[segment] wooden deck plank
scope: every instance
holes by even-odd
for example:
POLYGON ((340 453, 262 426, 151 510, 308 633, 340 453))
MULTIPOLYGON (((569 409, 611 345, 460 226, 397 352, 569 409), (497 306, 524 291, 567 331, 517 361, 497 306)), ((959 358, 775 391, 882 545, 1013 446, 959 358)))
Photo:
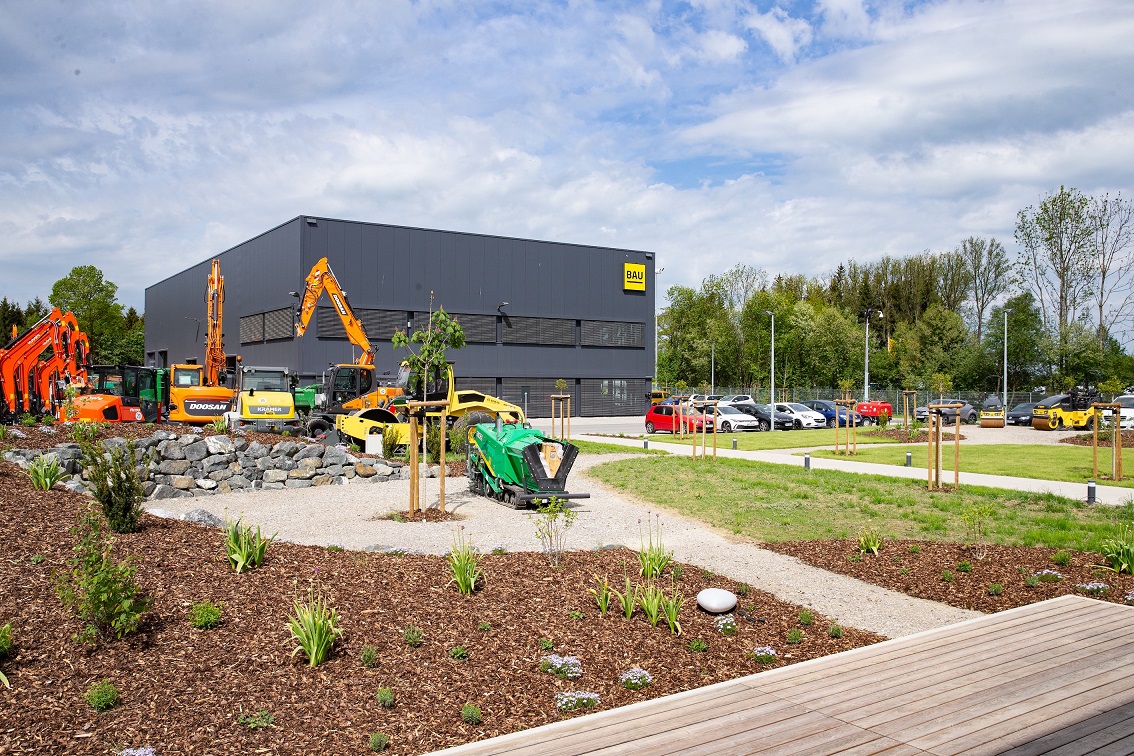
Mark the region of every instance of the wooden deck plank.
MULTIPOLYGON (((1134 702, 1117 706, 1101 713, 1074 721, 1060 721, 1069 717, 1052 719, 1046 726, 1054 730, 1005 752, 1005 756, 1038 756, 1043 753, 1052 756, 1069 756, 1073 754, 1087 753, 1111 742, 1134 734, 1134 702)), ((1073 715, 1082 716, 1082 710, 1078 710, 1073 715)))
MULTIPOLYGON (((803 737, 838 729, 846 733, 858 729, 817 712, 810 712, 802 707, 797 707, 799 713, 793 718, 762 727, 747 727, 716 733, 713 739, 668 749, 665 753, 675 756, 710 756, 723 753, 754 754, 775 751, 794 753, 794 744, 803 737)), ((676 742, 675 746, 684 745, 676 742)))
POLYGON ((831 756, 922 756, 928 752, 889 738, 881 738, 873 743, 832 752, 831 756))
POLYGON ((1067 652, 1067 645, 1087 643, 1093 644, 1073 653, 1087 653, 1099 644, 1126 636, 1120 626, 1100 633, 1097 624, 1079 616, 1075 624, 1045 628, 1044 636, 1036 640, 1034 646, 1022 644, 1006 644, 1002 638, 972 646, 970 653, 962 649, 946 655, 929 654, 931 659, 921 654, 897 668, 879 667, 868 675, 855 676, 841 684, 826 685, 800 693, 778 690, 774 692, 797 702, 824 709, 830 713, 844 713, 877 705, 884 706, 906 694, 920 695, 941 685, 956 687, 963 676, 990 671, 989 659, 995 659, 995 667, 1009 670, 1026 664, 1037 664, 1067 652), (928 660, 936 672, 924 673, 928 660))

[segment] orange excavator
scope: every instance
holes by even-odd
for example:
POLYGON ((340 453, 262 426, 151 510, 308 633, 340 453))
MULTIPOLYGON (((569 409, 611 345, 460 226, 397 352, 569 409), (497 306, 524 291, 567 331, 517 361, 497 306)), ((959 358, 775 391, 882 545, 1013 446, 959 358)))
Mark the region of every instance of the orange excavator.
POLYGON ((205 297, 207 316, 207 334, 204 364, 174 364, 170 370, 168 416, 169 421, 197 424, 209 423, 221 418, 230 407, 234 391, 224 385, 227 381, 225 370, 226 362, 222 333, 224 294, 224 279, 220 271, 220 261, 214 258, 208 279, 205 297))
POLYGON ((317 401, 308 423, 308 430, 313 435, 328 432, 335 424, 335 415, 352 414, 387 408, 395 396, 403 394, 402 389, 394 386, 380 386, 373 363, 376 349, 371 343, 363 325, 350 306, 346 296, 325 257, 315 264, 307 276, 303 293, 290 292, 301 301, 295 326, 296 337, 303 337, 322 293, 326 291, 351 343, 361 349, 362 355, 357 363, 339 364, 332 367, 322 388, 321 400, 317 401))
POLYGON ((0 352, 0 422, 13 423, 26 413, 36 416, 53 415, 61 410, 67 385, 85 387, 89 342, 87 335, 80 330, 73 312, 62 313, 58 308, 53 308, 46 316, 22 334, 17 334, 0 352))

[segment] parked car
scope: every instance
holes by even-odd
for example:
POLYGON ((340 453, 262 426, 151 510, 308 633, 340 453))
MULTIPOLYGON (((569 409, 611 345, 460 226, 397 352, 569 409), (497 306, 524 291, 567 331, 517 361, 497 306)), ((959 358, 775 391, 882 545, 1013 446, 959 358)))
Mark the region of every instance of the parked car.
POLYGON ((1031 425, 1032 411, 1037 403, 1020 403, 1015 406, 1007 413, 1006 422, 1011 425, 1031 425))
MULTIPOLYGON (((765 404, 745 403, 738 403, 730 406, 756 418, 758 431, 765 431, 771 429, 771 416, 769 405, 765 404)), ((775 412, 775 430, 791 430, 794 426, 793 418, 789 415, 779 412, 775 412)))
POLYGON ((726 405, 732 405, 744 403, 751 404, 755 404, 755 402, 751 395, 725 395, 720 399, 719 404, 726 405))
POLYGON ((893 407, 889 401, 881 401, 859 402, 856 407, 856 411, 862 416, 863 424, 868 425, 877 424, 879 416, 884 413, 891 419, 894 417, 893 407))
MULTIPOLYGON (((740 410, 733 406, 718 406, 716 420, 719 430, 726 433, 737 431, 759 431, 759 420, 755 417, 740 410)), ((711 415, 711 412, 705 413, 711 415)))
POLYGON ((653 390, 647 394, 647 399, 649 399, 651 405, 655 405, 663 403, 665 400, 669 399, 671 395, 669 391, 663 390, 653 390))
MULTIPOLYGON (((678 408, 672 405, 658 405, 650 407, 645 416, 645 428, 647 433, 652 434, 656 432, 675 432, 682 421, 678 408)), ((711 432, 713 426, 713 417, 687 410, 684 414, 684 422, 690 425, 697 430, 704 429, 711 432)))
MULTIPOLYGON (((820 413, 825 417, 828 427, 835 427, 837 417, 839 426, 846 426, 848 422, 848 414, 846 408, 835 404, 835 402, 827 400, 807 400, 800 403, 812 410, 820 413)), ((855 412, 851 416, 855 425, 862 426, 864 418, 859 413, 855 412)))
MULTIPOLYGON (((979 414, 975 408, 968 402, 963 402, 963 406, 959 410, 944 408, 940 410, 941 416, 947 424, 955 422, 958 411, 959 411, 962 422, 969 424, 977 422, 979 414)), ((922 406, 915 409, 915 419, 922 422, 928 421, 928 406, 922 406)), ((943 399, 932 404, 955 404, 962 403, 962 400, 956 399, 943 399)))
POLYGON ((826 426, 826 419, 822 414, 811 409, 800 403, 779 403, 775 406, 777 411, 791 416, 793 420, 793 426, 796 429, 813 428, 821 428, 826 426))
POLYGON ((1116 397, 1114 401, 1122 405, 1120 412, 1120 429, 1134 429, 1134 394, 1116 397))

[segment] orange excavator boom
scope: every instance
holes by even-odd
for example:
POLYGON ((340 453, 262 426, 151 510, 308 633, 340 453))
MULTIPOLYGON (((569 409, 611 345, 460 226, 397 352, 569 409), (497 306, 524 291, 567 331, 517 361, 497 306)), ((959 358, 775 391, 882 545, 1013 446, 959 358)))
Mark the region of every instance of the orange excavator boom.
POLYGON ((329 266, 328 260, 324 257, 318 261, 307 276, 295 327, 296 337, 302 337, 316 308, 320 295, 326 290, 352 344, 358 347, 364 352, 357 365, 373 365, 376 348, 372 346, 361 322, 355 315, 344 292, 329 266))
POLYGON ((206 290, 207 314, 207 336, 205 356, 205 383, 209 386, 220 386, 219 380, 226 367, 226 356, 223 344, 223 331, 224 279, 220 272, 220 261, 214 258, 206 290))

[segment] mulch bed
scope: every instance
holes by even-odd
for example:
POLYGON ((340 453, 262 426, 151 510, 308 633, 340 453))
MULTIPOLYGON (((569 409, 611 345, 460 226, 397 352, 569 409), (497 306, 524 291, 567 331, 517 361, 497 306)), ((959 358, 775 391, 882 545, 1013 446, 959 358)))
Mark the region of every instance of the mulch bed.
POLYGON ((786 644, 786 632, 798 626, 798 608, 752 589, 740 602, 756 619, 739 619, 736 636, 720 636, 711 617, 696 608, 694 595, 708 585, 738 591, 734 581, 686 565, 676 585, 685 596, 680 637, 645 622, 640 613, 629 623, 616 616, 600 617, 588 591, 595 575, 607 575, 620 590, 624 574, 637 575, 637 556, 631 551, 570 552, 557 570, 539 553, 483 555, 484 584, 472 597, 460 596, 451 585, 444 557, 342 551, 284 543, 272 543, 262 568, 237 576, 226 563, 219 530, 145 515, 141 532, 118 536, 116 553, 138 559, 138 581, 156 601, 137 634, 84 646, 71 639, 83 626, 56 598, 52 573, 67 568, 75 538, 69 530, 88 498, 63 490, 34 492, 23 470, 0 462, 0 623, 11 621, 16 650, 0 663, 13 688, 0 690, 0 752, 104 754, 148 745, 160 753, 356 753, 365 751, 369 732, 389 734, 392 754, 418 753, 557 721, 554 693, 573 689, 599 692, 605 709, 766 670, 744 654, 760 644, 773 646, 787 664, 879 641, 880 637, 848 628, 839 641, 827 637, 828 619, 817 616, 799 645, 786 644), (286 623, 296 591, 303 593, 314 580, 326 588, 345 631, 329 661, 313 670, 293 654, 286 623), (577 655, 585 668, 581 680, 564 681, 538 671, 540 638, 551 638, 555 653, 577 655), (106 678, 119 688, 122 703, 105 713, 95 713, 82 699, 89 686, 106 678), (223 605, 222 626, 206 632, 193 629, 186 618, 191 605, 206 599, 223 605), (617 676, 637 664, 655 675, 653 684, 637 693, 620 687, 617 676), (253 731, 237 720, 263 709, 274 715, 274 725, 253 731), (465 725, 458 713, 467 701, 482 708, 483 724, 465 725), (397 706, 385 711, 375 702, 375 690, 386 685, 397 694, 397 706), (408 649, 402 633, 409 624, 424 630, 424 646, 408 649), (365 645, 377 648, 378 667, 365 669, 359 657, 365 645), (468 650, 467 661, 452 660, 447 651, 460 644, 468 650), (697 654, 688 647, 694 637, 708 641, 709 650, 697 654))
MULTIPOLYGON (((1093 433, 1085 433, 1060 439, 1058 443, 1091 447, 1093 444, 1093 433)), ((1098 446, 1101 448, 1109 448, 1113 447, 1112 438, 1113 431, 1100 429, 1098 440, 1098 446)), ((1134 431, 1121 431, 1121 444, 1123 450, 1134 448, 1134 431)))
MULTIPOLYGON (((929 432, 924 429, 918 430, 915 436, 911 439, 910 431, 900 428, 881 428, 868 431, 864 435, 880 437, 898 441, 905 443, 927 443, 929 438, 929 432)), ((942 440, 954 441, 954 433, 942 431, 942 440)), ((965 441, 967 436, 960 434, 960 440, 965 441)))
POLYGON ((1101 567, 1105 562, 1101 555, 1067 550, 1071 563, 1062 567, 1051 560, 1057 549, 990 545, 979 547, 956 544, 909 540, 886 541, 877 556, 859 553, 856 539, 762 544, 764 548, 796 557, 808 564, 914 596, 983 612, 995 612, 1077 592, 1075 586, 1095 582, 1105 582, 1110 588, 1100 599, 1121 603, 1134 588, 1134 576, 1117 574, 1101 567), (1026 578, 1044 569, 1058 571, 1063 577, 1059 582, 1042 582, 1032 588, 1025 584, 1026 578), (1003 591, 999 596, 988 595, 991 584, 1001 584, 1003 591), (971 572, 961 572, 957 566, 966 560, 971 564, 971 572), (944 569, 954 573, 951 583, 943 579, 944 569), (861 562, 852 560, 861 555, 861 562))

